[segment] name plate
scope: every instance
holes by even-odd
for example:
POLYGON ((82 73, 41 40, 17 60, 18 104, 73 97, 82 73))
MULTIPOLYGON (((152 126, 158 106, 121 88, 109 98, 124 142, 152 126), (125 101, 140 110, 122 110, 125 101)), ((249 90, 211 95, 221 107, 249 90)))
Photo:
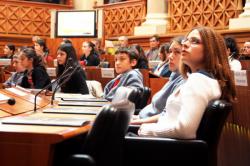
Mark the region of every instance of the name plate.
POLYGON ((10 66, 11 64, 11 59, 0 59, 0 66, 10 66))
POLYGON ((234 73, 235 85, 242 86, 248 86, 248 84, 246 70, 243 70, 239 71, 234 71, 234 73))
POLYGON ((114 78, 115 77, 114 68, 101 68, 101 77, 104 78, 114 78))

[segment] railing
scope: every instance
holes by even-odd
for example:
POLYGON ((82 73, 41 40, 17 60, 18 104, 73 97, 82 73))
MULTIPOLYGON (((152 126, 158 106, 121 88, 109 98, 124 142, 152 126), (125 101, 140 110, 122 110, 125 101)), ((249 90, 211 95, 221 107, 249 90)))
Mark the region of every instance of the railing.
POLYGON ((168 0, 168 11, 170 19, 170 24, 168 32, 172 33, 175 32, 184 32, 189 30, 196 26, 202 25, 212 27, 218 30, 228 29, 229 21, 230 18, 237 18, 242 11, 242 0, 184 0, 186 1, 180 0, 168 0))
POLYGON ((72 9, 73 0, 68 0, 66 5, 46 3, 32 2, 17 0, 6 0, 4 1, 0 1, 0 36, 1 34, 0 43, 0 53, 4 52, 3 51, 3 46, 8 42, 14 43, 16 46, 27 45, 31 45, 31 36, 36 35, 45 38, 50 36, 50 27, 51 29, 50 22, 51 18, 50 11, 52 9, 72 9))
POLYGON ((141 23, 145 21, 146 11, 146 0, 130 0, 132 1, 121 2, 112 4, 108 4, 100 6, 95 6, 96 9, 103 9, 103 29, 104 33, 103 34, 103 38, 107 38, 119 36, 121 35, 132 36, 134 32, 134 27, 137 26, 141 25, 141 23))

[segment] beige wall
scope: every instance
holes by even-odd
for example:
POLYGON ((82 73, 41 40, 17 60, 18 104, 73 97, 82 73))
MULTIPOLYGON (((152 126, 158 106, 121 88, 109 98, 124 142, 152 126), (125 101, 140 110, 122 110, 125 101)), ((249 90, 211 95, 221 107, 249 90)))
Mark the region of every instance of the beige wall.
MULTIPOLYGON (((77 10, 93 10, 94 2, 96 1, 97 3, 97 5, 102 5, 104 2, 104 0, 78 0, 74 0, 74 8, 77 10)), ((101 38, 102 36, 102 31, 103 33, 102 26, 102 12, 103 14, 102 10, 98 10, 100 11, 97 11, 98 15, 97 18, 98 16, 97 30, 98 28, 98 38, 101 38)))

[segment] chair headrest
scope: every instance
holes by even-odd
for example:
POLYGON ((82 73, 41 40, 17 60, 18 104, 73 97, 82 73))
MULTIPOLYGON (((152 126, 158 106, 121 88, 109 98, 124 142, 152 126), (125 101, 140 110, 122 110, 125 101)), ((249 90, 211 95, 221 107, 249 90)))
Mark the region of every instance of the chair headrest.
POLYGON ((122 100, 127 99, 132 102, 134 103, 136 102, 138 98, 140 93, 139 89, 138 89, 134 87, 126 87, 122 86, 118 88, 112 100, 112 102, 116 102, 122 100))
MULTIPOLYGON (((134 109, 134 104, 127 100, 122 100, 117 102, 116 102, 103 106, 101 111, 97 116, 85 140, 84 147, 83 149, 86 154, 90 154, 94 159, 100 163, 107 160, 110 162, 109 157, 112 156, 112 159, 115 155, 119 154, 120 148, 123 142, 125 135, 126 134, 131 116, 134 109)), ((108 165, 107 163, 103 165, 108 165)))
POLYGON ((232 110, 232 104, 223 100, 214 100, 209 103, 202 118, 201 122, 197 131, 197 138, 205 140, 208 144, 217 144, 219 140, 224 124, 226 121, 227 117, 232 110))

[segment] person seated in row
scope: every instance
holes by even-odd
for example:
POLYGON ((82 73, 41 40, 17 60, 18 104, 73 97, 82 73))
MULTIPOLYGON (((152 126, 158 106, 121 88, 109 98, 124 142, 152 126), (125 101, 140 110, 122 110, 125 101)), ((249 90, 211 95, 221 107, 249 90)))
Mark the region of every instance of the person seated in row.
POLYGON ((234 38, 229 36, 227 36, 223 39, 225 39, 225 45, 226 43, 228 58, 231 71, 232 70, 241 70, 242 67, 240 61, 238 59, 239 55, 239 51, 237 45, 237 44, 234 38))
POLYGON ((20 56, 20 60, 21 64, 25 69, 24 76, 20 85, 21 86, 25 88, 40 89, 41 89, 51 83, 50 78, 48 74, 42 61, 41 57, 37 56, 37 55, 34 49, 30 48, 23 48, 25 49, 21 50, 20 56))
POLYGON ((89 94, 89 93, 86 81, 86 76, 77 59, 76 52, 74 48, 71 43, 68 43, 60 45, 57 51, 57 62, 58 64, 56 69, 57 77, 60 77, 65 70, 68 72, 64 74, 67 75, 61 79, 60 78, 59 84, 63 84, 61 86, 61 92, 68 93, 74 93, 89 94), (68 69, 70 67, 73 69, 68 69))
POLYGON ((101 47, 101 39, 97 38, 95 40, 94 38, 91 42, 96 46, 94 46, 95 50, 96 53, 100 56, 104 54, 105 54, 105 52, 101 47))
POLYGON ((127 47, 128 49, 129 46, 128 41, 128 37, 126 36, 120 36, 118 39, 119 43, 119 47, 127 47))
POLYGON ((149 67, 147 57, 146 58, 145 53, 142 47, 138 44, 133 44, 130 48, 135 50, 136 52, 139 56, 137 66, 138 69, 148 69, 149 67))
POLYGON ((240 60, 250 60, 250 40, 247 40, 244 44, 244 46, 242 50, 242 53, 239 59, 240 60))
POLYGON ((182 47, 181 42, 184 38, 185 37, 176 37, 171 40, 170 45, 169 52, 169 68, 172 72, 169 78, 169 81, 163 86, 161 90, 154 95, 150 104, 145 107, 139 112, 139 116, 137 116, 137 115, 132 118, 134 118, 133 123, 135 124, 139 124, 144 123, 148 121, 150 122, 152 118, 153 120, 155 115, 156 118, 163 110, 165 108, 166 102, 170 94, 172 94, 174 90, 185 82, 183 78, 180 74, 178 69, 181 55, 181 51, 182 47))
POLYGON ((160 39, 158 35, 153 35, 149 40, 150 44, 149 42, 150 47, 148 51, 146 51, 146 56, 149 61, 154 60, 158 60, 160 59, 158 55, 160 42, 160 39))
POLYGON ((3 56, 0 58, 12 59, 15 53, 15 45, 10 43, 9 43, 5 45, 4 48, 4 56, 3 56))
POLYGON ((157 120, 153 123, 143 123, 138 131, 139 136, 167 137, 185 139, 192 139, 196 138, 196 133, 205 110, 209 102, 216 99, 224 99, 230 101, 234 101, 236 93, 234 82, 230 69, 227 58, 226 48, 223 37, 210 28, 204 27, 199 27, 192 30, 187 34, 187 38, 182 43, 182 52, 181 57, 180 72, 186 80, 186 82, 175 90, 168 98, 163 112, 159 115, 157 120))
POLYGON ((38 57, 39 55, 43 61, 44 65, 47 66, 52 63, 53 63, 53 58, 50 54, 49 56, 49 50, 46 44, 45 40, 41 39, 37 39, 34 43, 34 48, 38 57))
POLYGON ((83 54, 80 58, 80 61, 81 65, 86 66, 98 66, 100 64, 100 60, 99 56, 95 51, 95 47, 94 49, 95 45, 92 42, 86 41, 84 43, 83 41, 82 48, 83 54))
POLYGON ((12 65, 15 70, 15 72, 3 83, 4 87, 12 87, 18 85, 20 85, 22 81, 24 74, 25 68, 21 65, 19 55, 18 53, 13 56, 13 60, 12 65))
POLYGON ((163 44, 160 46, 158 55, 161 61, 160 61, 158 65, 154 67, 153 72, 156 75, 163 77, 169 77, 171 73, 171 71, 169 69, 169 59, 168 61, 169 50, 170 44, 168 43, 164 44, 163 44))
POLYGON ((118 87, 123 86, 127 86, 139 88, 143 88, 143 77, 139 70, 134 68, 137 68, 138 53, 137 55, 134 50, 129 49, 127 48, 121 47, 116 51, 115 56, 115 70, 118 75, 119 73, 119 75, 108 83, 107 84, 104 88, 104 98, 110 101, 112 100, 115 94, 118 87))

